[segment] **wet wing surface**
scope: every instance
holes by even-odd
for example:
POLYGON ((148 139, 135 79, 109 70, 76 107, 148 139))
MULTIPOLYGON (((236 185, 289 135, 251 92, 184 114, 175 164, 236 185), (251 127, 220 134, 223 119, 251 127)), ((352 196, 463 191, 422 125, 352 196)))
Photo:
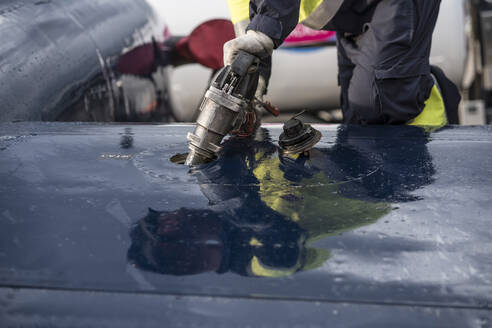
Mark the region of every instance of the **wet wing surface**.
POLYGON ((323 312, 337 322, 349 322, 348 312, 366 316, 374 310, 393 318, 410 316, 421 322, 462 322, 466 325, 489 322, 492 297, 492 232, 490 196, 492 192, 492 131, 489 127, 449 128, 431 132, 411 127, 342 127, 316 126, 323 134, 322 140, 308 156, 280 157, 276 143, 282 127, 271 126, 258 132, 254 139, 229 139, 218 161, 190 169, 170 161, 171 156, 187 152, 185 137, 193 126, 55 124, 51 123, 0 124, 0 308, 14 321, 13 309, 25 309, 29 301, 55 305, 74 292, 81 305, 113 300, 123 308, 131 303, 129 295, 139 295, 135 314, 151 303, 180 308, 179 313, 204 310, 196 318, 213 318, 230 322, 222 308, 243 306, 260 311, 261 305, 276 311, 298 306, 306 311, 300 319, 310 316, 314 325, 322 325, 323 312))

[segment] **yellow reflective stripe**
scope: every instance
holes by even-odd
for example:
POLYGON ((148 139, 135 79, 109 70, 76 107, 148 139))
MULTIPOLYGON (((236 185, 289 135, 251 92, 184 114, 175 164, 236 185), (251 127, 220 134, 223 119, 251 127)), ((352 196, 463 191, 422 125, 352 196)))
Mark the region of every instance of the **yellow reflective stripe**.
POLYGON ((447 124, 447 120, 446 115, 444 102, 439 90, 435 84, 430 96, 425 103, 425 106, 422 112, 412 121, 407 125, 430 126, 443 126, 447 124))
POLYGON ((301 3, 299 15, 299 22, 301 22, 305 20, 324 0, 301 0, 301 3))
POLYGON ((277 269, 269 268, 262 264, 259 259, 254 255, 251 261, 251 266, 250 268, 253 275, 260 277, 270 277, 275 278, 288 276, 293 274, 299 269, 300 263, 296 263, 296 267, 287 269, 277 269))
POLYGON ((249 0, 227 0, 228 2, 231 18, 232 23, 235 24, 244 20, 249 19, 249 0))
MULTIPOLYGON (((227 0, 231 16, 231 20, 233 24, 235 24, 244 20, 249 19, 249 0, 227 0)), ((304 21, 324 0, 301 0, 301 3, 299 15, 299 22, 304 21)))
POLYGON ((276 278, 289 276, 299 271, 303 271, 312 270, 321 267, 325 261, 331 257, 330 251, 326 249, 310 248, 303 249, 304 240, 303 236, 299 242, 300 252, 305 252, 304 254, 299 256, 295 265, 289 268, 274 268, 264 265, 258 257, 254 255, 251 260, 249 269, 251 274, 258 277, 269 277, 276 278), (304 256, 304 262, 302 259, 304 256))
POLYGON ((289 276, 295 273, 300 270, 305 271, 316 269, 322 266, 324 262, 328 260, 331 256, 330 251, 325 249, 307 248, 306 251, 306 263, 302 266, 299 259, 294 268, 288 268, 280 269, 270 268, 261 263, 257 256, 253 256, 250 265, 250 270, 253 275, 259 277, 267 277, 276 278, 289 276))
POLYGON ((252 237, 249 243, 251 245, 249 246, 258 247, 262 247, 263 245, 264 244, 260 242, 257 238, 253 237, 252 237))

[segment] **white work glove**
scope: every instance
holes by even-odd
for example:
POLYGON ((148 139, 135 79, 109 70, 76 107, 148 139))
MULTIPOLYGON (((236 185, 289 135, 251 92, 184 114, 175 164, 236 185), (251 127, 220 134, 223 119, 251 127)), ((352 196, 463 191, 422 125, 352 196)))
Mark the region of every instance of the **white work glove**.
POLYGON ((257 56, 260 58, 264 58, 271 55, 274 47, 274 43, 272 39, 263 33, 258 31, 248 30, 245 35, 236 38, 229 41, 225 43, 223 48, 224 52, 224 66, 231 65, 234 59, 237 55, 240 50, 244 51, 257 56))
POLYGON ((266 90, 266 82, 263 76, 260 75, 259 77, 258 84, 255 94, 255 98, 261 101, 262 102, 264 102, 264 98, 263 100, 266 90))

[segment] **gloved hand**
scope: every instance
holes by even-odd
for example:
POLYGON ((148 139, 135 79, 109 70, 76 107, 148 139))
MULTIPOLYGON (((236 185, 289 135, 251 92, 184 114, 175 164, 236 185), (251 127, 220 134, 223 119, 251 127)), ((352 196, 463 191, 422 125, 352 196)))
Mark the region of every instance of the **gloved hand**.
MULTIPOLYGON (((248 30, 246 33, 239 36, 234 39, 229 41, 224 44, 224 66, 231 65, 240 50, 247 52, 263 59, 272 55, 274 44, 272 39, 263 33, 251 30, 248 30)), ((259 126, 261 123, 261 117, 264 111, 263 103, 267 85, 267 82, 264 77, 260 75, 257 88, 255 93, 255 97, 258 101, 254 100, 252 110, 248 113, 241 127, 230 133, 232 134, 244 137, 251 135, 259 126)))
POLYGON ((261 101, 262 102, 264 102, 264 97, 266 90, 266 82, 264 77, 260 75, 259 77, 258 84, 255 94, 255 98, 261 101))
POLYGON ((274 45, 273 40, 269 37, 263 33, 258 31, 248 30, 245 35, 236 38, 229 41, 225 43, 223 48, 224 52, 224 65, 226 66, 231 64, 238 53, 239 50, 242 50, 251 54, 258 56, 259 58, 263 58, 271 55, 273 51, 274 45))

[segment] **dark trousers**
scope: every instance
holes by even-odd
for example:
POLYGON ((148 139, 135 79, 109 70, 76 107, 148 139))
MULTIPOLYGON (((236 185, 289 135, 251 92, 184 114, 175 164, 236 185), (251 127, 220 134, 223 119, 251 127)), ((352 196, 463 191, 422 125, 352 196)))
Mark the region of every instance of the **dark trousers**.
POLYGON ((326 28, 336 30, 338 39, 338 53, 339 83, 341 87, 341 105, 344 117, 344 124, 404 124, 417 116, 422 110, 434 84, 433 78, 431 77, 429 60, 432 36, 439 12, 440 0, 353 0, 346 2, 326 28))

